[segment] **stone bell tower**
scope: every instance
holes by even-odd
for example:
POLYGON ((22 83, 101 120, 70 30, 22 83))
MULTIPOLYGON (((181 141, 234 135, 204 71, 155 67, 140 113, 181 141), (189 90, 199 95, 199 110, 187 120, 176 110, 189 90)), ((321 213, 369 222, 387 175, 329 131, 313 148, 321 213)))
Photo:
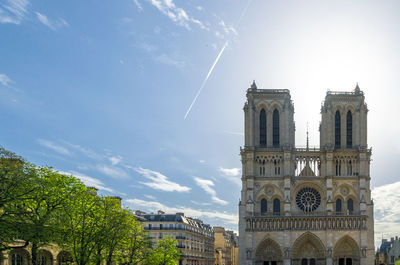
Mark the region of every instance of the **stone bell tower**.
POLYGON ((373 205, 371 199, 369 167, 371 152, 367 145, 367 107, 364 101, 364 95, 358 86, 351 92, 328 92, 321 109, 320 140, 320 147, 295 148, 295 137, 294 110, 289 89, 258 89, 254 81, 246 94, 247 99, 244 107, 245 123, 245 144, 241 149, 242 171, 242 188, 239 206, 239 264, 248 265, 290 265, 368 265, 373 263, 374 240, 373 223, 373 205))

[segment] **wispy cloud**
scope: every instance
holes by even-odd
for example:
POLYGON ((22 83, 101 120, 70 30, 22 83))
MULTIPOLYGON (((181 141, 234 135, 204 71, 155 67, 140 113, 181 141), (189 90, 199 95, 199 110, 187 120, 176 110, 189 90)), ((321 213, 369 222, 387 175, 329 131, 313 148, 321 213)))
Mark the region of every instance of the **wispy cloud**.
POLYGON ((137 0, 133 0, 134 4, 136 5, 138 10, 141 11, 143 10, 143 8, 139 1, 137 0))
POLYGON ((202 188, 205 192, 211 195, 211 198, 213 202, 223 205, 227 205, 229 203, 217 197, 217 193, 216 192, 212 187, 214 186, 214 182, 210 180, 203 179, 196 177, 194 179, 197 185, 202 188))
POLYGON ((168 178, 164 175, 159 172, 148 169, 146 169, 139 167, 140 168, 135 168, 135 172, 136 171, 143 176, 151 181, 152 182, 139 182, 142 184, 157 190, 165 191, 170 192, 176 191, 177 192, 188 192, 192 189, 190 188, 168 180, 168 178))
POLYGON ((104 165, 97 165, 96 169, 100 172, 113 178, 118 179, 125 179, 129 178, 128 174, 123 170, 120 168, 112 166, 104 165))
POLYGON ((64 155, 71 155, 70 151, 66 148, 51 141, 42 139, 39 139, 37 140, 39 144, 58 153, 64 155))
POLYGON ((191 24, 195 24, 199 26, 199 27, 203 29, 208 30, 208 29, 201 21, 190 16, 187 13, 184 9, 176 6, 173 0, 146 0, 149 2, 170 19, 177 24, 186 28, 189 29, 191 24))
POLYGON ((162 204, 156 201, 146 201, 138 199, 129 199, 125 201, 130 204, 134 208, 151 212, 155 212, 158 210, 162 210, 167 213, 172 213, 183 212, 187 216, 195 218, 202 218, 200 217, 207 218, 213 220, 219 220, 231 225, 237 225, 238 221, 238 214, 232 214, 224 212, 210 211, 205 211, 188 207, 182 206, 170 207, 162 204))
POLYGON ((150 195, 145 195, 143 196, 151 200, 155 201, 156 199, 154 196, 150 195))
POLYGON ((75 144, 62 140, 63 144, 66 145, 75 151, 77 151, 83 154, 89 158, 96 160, 100 160, 103 159, 103 156, 98 153, 94 151, 89 148, 81 146, 82 145, 75 144))
POLYGON ((24 19, 28 13, 28 12, 27 8, 29 4, 29 0, 6 0, 4 4, 0 4, 0 23, 5 23, 20 24, 24 19))
POLYGON ((51 20, 45 15, 41 13, 37 12, 36 13, 37 17, 40 22, 45 25, 51 29, 55 31, 60 28, 62 27, 69 26, 69 25, 63 18, 51 20))
POLYGON ((375 226, 375 240, 376 244, 383 234, 384 237, 389 237, 400 234, 400 193, 398 192, 400 189, 400 182, 396 182, 394 183, 376 187, 372 190, 372 196, 374 200, 374 206, 375 214, 374 212, 375 226))
POLYGON ((154 57, 154 60, 160 63, 176 67, 181 69, 185 67, 186 64, 185 61, 179 60, 176 59, 167 54, 163 53, 165 54, 158 55, 154 57))
POLYGON ((137 45, 137 47, 149 54, 150 56, 155 62, 175 67, 181 69, 185 67, 186 63, 181 53, 177 51, 174 51, 170 53, 160 52, 157 46, 155 45, 144 42, 142 42, 137 45))
POLYGON ((222 132, 229 134, 241 136, 244 136, 244 133, 240 132, 227 131, 225 130, 222 132))
POLYGON ((105 187, 103 182, 100 180, 99 179, 87 176, 78 172, 72 171, 71 172, 59 171, 59 173, 66 175, 72 175, 75 177, 80 179, 86 186, 90 187, 94 187, 100 190, 106 191, 111 193, 115 193, 115 190, 111 189, 113 188, 105 187))
POLYGON ((211 203, 199 202, 198 202, 191 200, 192 203, 196 205, 203 206, 208 206, 213 205, 211 203))
POLYGON ((112 165, 116 165, 120 163, 122 161, 122 157, 118 155, 119 156, 112 156, 108 158, 109 160, 112 164, 112 165))
POLYGON ((8 86, 9 83, 13 83, 13 81, 5 74, 0 74, 0 83, 4 86, 8 86))
POLYGON ((221 172, 223 177, 228 180, 238 185, 239 186, 241 186, 241 180, 239 176, 241 171, 240 170, 239 168, 230 168, 232 169, 227 168, 219 167, 219 171, 221 172))

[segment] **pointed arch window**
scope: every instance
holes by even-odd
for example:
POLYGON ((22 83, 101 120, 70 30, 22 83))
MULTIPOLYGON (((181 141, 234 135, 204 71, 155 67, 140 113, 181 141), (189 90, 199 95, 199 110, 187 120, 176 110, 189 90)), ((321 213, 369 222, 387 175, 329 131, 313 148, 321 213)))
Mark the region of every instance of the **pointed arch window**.
POLYGON ((342 212, 342 203, 341 199, 337 199, 336 202, 336 212, 338 213, 342 212))
POLYGON ((354 200, 350 198, 349 200, 348 198, 347 204, 347 208, 350 214, 354 211, 353 201, 354 200))
POLYGON ((277 109, 275 109, 273 113, 273 146, 275 147, 279 147, 280 143, 280 130, 279 117, 279 113, 277 109))
POLYGON ((350 110, 347 112, 346 123, 346 146, 347 148, 351 148, 352 146, 352 114, 350 110))
POLYGON ((335 146, 336 148, 340 148, 341 144, 341 116, 339 110, 335 112, 335 146))
POLYGON ((260 145, 262 146, 266 146, 266 126, 266 113, 264 109, 263 108, 260 112, 259 120, 259 124, 260 140, 260 145))
POLYGON ((262 215, 266 214, 267 210, 267 201, 264 197, 261 201, 261 213, 262 215))
POLYGON ((280 212, 280 200, 277 198, 276 197, 273 201, 273 210, 274 214, 279 214, 280 212))

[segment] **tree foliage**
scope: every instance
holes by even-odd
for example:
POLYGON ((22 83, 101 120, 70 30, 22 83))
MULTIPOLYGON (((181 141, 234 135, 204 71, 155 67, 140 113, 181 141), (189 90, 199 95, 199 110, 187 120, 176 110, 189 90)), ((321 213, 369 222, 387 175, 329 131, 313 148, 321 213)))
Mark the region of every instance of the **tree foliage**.
POLYGON ((31 265, 37 265, 40 248, 52 244, 57 244, 62 248, 71 253, 74 262, 79 265, 94 264, 124 264, 131 265, 142 264, 176 264, 180 254, 176 247, 177 242, 169 237, 158 241, 154 246, 148 234, 130 210, 122 208, 120 200, 115 197, 105 197, 97 195, 97 191, 91 188, 87 188, 80 180, 72 176, 67 176, 47 167, 38 167, 27 162, 22 158, 0 147, 0 252, 11 249, 29 247, 31 251, 31 265))

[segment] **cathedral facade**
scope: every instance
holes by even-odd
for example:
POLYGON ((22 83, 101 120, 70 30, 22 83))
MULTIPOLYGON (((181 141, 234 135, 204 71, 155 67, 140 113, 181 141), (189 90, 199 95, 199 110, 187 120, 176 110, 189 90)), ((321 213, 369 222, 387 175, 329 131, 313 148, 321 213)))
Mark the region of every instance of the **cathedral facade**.
POLYGON ((307 146, 302 148, 296 147, 295 138, 294 108, 289 89, 258 89, 254 82, 247 92, 247 100, 244 107, 245 123, 245 144, 241 149, 242 171, 242 182, 241 199, 239 205, 239 265, 372 265, 374 261, 374 236, 373 203, 371 199, 370 180, 370 163, 371 151, 367 144, 367 106, 364 100, 364 95, 358 86, 351 92, 334 92, 328 91, 321 108, 320 137, 320 148, 309 148, 307 139, 307 146))

